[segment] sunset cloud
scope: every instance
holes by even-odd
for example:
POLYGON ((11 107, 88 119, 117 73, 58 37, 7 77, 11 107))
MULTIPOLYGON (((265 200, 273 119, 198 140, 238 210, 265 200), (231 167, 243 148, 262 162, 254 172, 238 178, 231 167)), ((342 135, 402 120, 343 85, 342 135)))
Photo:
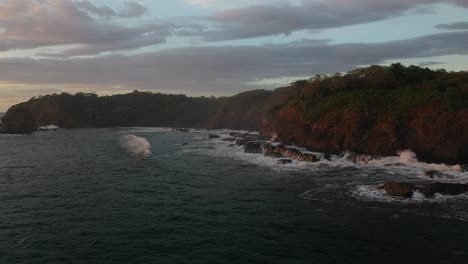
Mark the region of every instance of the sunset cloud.
POLYGON ((8 0, 0 6, 0 50, 5 51, 9 50, 26 49, 58 45, 79 45, 79 48, 72 48, 63 54, 76 55, 92 55, 108 51, 135 49, 141 47, 164 43, 173 26, 165 22, 154 22, 141 24, 134 26, 124 26, 109 20, 113 17, 134 17, 142 15, 146 12, 146 8, 135 2, 126 2, 125 8, 117 12, 107 6, 96 6, 88 1, 49 0, 45 1, 25 0, 8 0))
POLYGON ((447 1, 435 0, 399 0, 385 1, 363 0, 344 0, 310 1, 303 0, 298 3, 293 3, 286 1, 275 4, 268 4, 256 5, 240 8, 224 10, 213 15, 211 19, 218 28, 213 30, 204 31, 199 33, 208 41, 215 41, 241 39, 260 37, 281 34, 290 34, 293 32, 301 30, 320 30, 375 22, 403 15, 409 11, 435 4, 449 4, 466 8, 468 5, 468 0, 451 0, 447 1))
POLYGON ((462 58, 468 58, 468 0, 327 0, 252 0, 227 1, 205 0, 153 1, 144 0, 124 1, 102 0, 0 0, 0 111, 7 107, 6 103, 44 93, 64 91, 94 91, 105 95, 137 89, 196 95, 226 95, 259 87, 273 88, 277 85, 283 85, 294 76, 310 76, 319 73, 332 73, 344 71, 364 65, 403 61, 410 62, 425 66, 464 69, 468 67, 462 58))

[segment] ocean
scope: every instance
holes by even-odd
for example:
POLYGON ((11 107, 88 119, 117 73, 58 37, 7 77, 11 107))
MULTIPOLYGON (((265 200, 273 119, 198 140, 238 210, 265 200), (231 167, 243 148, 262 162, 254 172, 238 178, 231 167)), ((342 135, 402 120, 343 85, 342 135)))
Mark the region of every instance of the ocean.
POLYGON ((415 182, 428 182, 424 175, 426 169, 443 169, 448 176, 439 181, 468 183, 468 173, 459 171, 453 167, 419 162, 409 152, 364 164, 355 164, 340 156, 314 163, 295 162, 285 165, 278 164, 276 160, 256 154, 248 154, 222 140, 228 131, 191 130, 187 133, 173 131, 167 128, 117 128, 113 129, 79 129, 38 132, 31 135, 0 135, 0 263, 126 263, 406 263, 468 263, 468 195, 405 199, 391 198, 383 194, 377 187, 387 180, 401 180, 415 182), (220 134, 220 139, 208 139, 208 134, 220 134))

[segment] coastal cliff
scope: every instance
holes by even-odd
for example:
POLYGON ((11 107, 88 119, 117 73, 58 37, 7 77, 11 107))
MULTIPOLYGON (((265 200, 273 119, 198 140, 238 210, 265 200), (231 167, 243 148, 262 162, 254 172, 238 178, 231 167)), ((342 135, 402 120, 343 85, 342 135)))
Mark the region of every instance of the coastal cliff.
POLYGON ((261 129, 262 135, 277 135, 280 140, 289 141, 314 150, 330 153, 335 153, 345 150, 363 154, 394 155, 398 150, 411 149, 417 153, 419 157, 427 161, 468 162, 468 72, 450 73, 411 66, 407 67, 397 64, 390 67, 374 66, 353 71, 345 75, 318 76, 310 80, 293 84, 301 87, 300 95, 283 107, 264 117, 261 129))
POLYGON ((353 70, 347 73, 314 77, 308 80, 301 80, 273 91, 259 90, 242 93, 231 97, 215 98, 192 98, 181 95, 167 95, 138 92, 122 95, 99 97, 93 94, 64 94, 43 96, 12 107, 3 118, 5 132, 21 129, 19 123, 29 123, 26 112, 30 112, 35 127, 53 124, 65 128, 84 127, 155 126, 243 129, 260 131, 262 136, 288 142, 330 154, 345 151, 367 154, 384 155, 394 155, 398 150, 411 149, 421 158, 429 161, 468 162, 468 72, 449 72, 412 66, 406 67, 399 63, 387 67, 375 66, 353 70))

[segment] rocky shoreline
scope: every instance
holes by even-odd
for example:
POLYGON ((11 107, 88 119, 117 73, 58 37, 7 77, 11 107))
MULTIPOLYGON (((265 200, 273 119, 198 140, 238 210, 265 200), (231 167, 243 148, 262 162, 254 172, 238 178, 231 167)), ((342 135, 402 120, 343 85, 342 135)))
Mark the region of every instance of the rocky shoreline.
MULTIPOLYGON (((300 151, 296 148, 289 146, 284 142, 275 141, 269 142, 266 138, 259 135, 247 133, 230 132, 228 138, 221 139, 222 141, 231 142, 230 146, 241 146, 246 153, 257 154, 261 154, 267 157, 277 158, 279 164, 288 164, 294 161, 313 162, 317 162, 321 158, 313 154, 308 153, 304 153, 300 151)), ((219 138, 218 135, 211 134, 208 138, 219 138)))
MULTIPOLYGON (((346 151, 369 155, 355 157, 364 161, 375 155, 387 156, 395 154, 397 150, 411 149, 423 161, 458 164, 468 162, 468 91, 467 86, 468 72, 457 72, 435 71, 414 66, 406 67, 400 64, 388 66, 374 66, 353 70, 345 74, 320 76, 298 81, 272 91, 254 90, 227 97, 218 98, 192 97, 135 91, 128 94, 107 96, 79 93, 73 95, 64 93, 36 97, 11 107, 2 119, 5 133, 28 134, 43 126, 53 124, 63 128, 159 127, 188 127, 210 129, 225 129, 259 131, 260 135, 268 138, 277 137, 283 146, 290 142, 297 146, 309 148, 322 153, 337 154, 346 151)), ((284 156, 288 159, 301 159, 315 161, 315 157, 276 145, 266 146, 251 143, 249 148, 257 152, 264 149, 271 155, 284 156)))
POLYGON ((427 198, 433 197, 437 194, 454 196, 457 195, 468 193, 468 184, 456 183, 443 183, 439 182, 422 184, 415 184, 407 182, 396 182, 388 181, 378 188, 384 190, 387 195, 395 197, 406 198, 412 198, 415 193, 418 192, 423 195, 427 198))
MULTIPOLYGON (((249 133, 229 132, 224 135, 228 137, 222 137, 217 134, 210 134, 207 138, 213 140, 222 138, 221 141, 229 143, 229 147, 240 146, 245 153, 263 155, 277 160, 277 164, 284 165, 293 163, 295 161, 311 163, 315 163, 319 162, 323 159, 329 160, 329 155, 317 155, 300 151, 297 147, 290 143, 282 142, 278 140, 270 140, 260 135, 249 133)), ((468 184, 460 183, 434 182, 431 181, 442 179, 452 180, 454 178, 442 170, 437 170, 433 169, 424 171, 424 177, 431 182, 423 183, 416 183, 388 181, 377 188, 389 196, 405 199, 410 199, 417 193, 427 198, 433 198, 438 194, 443 195, 454 196, 464 194, 468 194, 468 184)), ((347 153, 346 159, 351 162, 357 164, 366 164, 384 157, 375 155, 347 153)), ((455 166, 460 172, 466 170, 460 166, 455 166)))

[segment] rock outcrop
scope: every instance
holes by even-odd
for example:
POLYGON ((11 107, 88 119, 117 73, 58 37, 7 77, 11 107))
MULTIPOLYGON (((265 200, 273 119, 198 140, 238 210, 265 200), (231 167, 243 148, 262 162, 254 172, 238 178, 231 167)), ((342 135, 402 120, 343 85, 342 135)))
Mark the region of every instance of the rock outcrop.
POLYGON ((5 115, 2 119, 2 133, 13 134, 29 134, 35 131, 37 127, 35 120, 32 113, 28 109, 21 107, 16 107, 9 110, 8 114, 5 115))
POLYGON ((468 185, 464 184, 452 183, 431 183, 433 184, 424 185, 424 186, 420 188, 420 192, 424 194, 427 197, 431 197, 435 195, 437 193, 444 195, 458 195, 463 194, 468 192, 468 185))
POLYGON ((388 195, 397 197, 408 198, 412 197, 414 192, 418 188, 414 185, 409 183, 399 182, 387 182, 381 187, 388 195))
POLYGON ((452 183, 444 183, 436 182, 438 183, 420 184, 415 184, 403 182, 386 182, 379 188, 386 192, 390 196, 405 198, 411 198, 416 190, 422 194, 426 197, 432 197, 436 194, 449 195, 453 196, 468 193, 468 184, 452 183))

